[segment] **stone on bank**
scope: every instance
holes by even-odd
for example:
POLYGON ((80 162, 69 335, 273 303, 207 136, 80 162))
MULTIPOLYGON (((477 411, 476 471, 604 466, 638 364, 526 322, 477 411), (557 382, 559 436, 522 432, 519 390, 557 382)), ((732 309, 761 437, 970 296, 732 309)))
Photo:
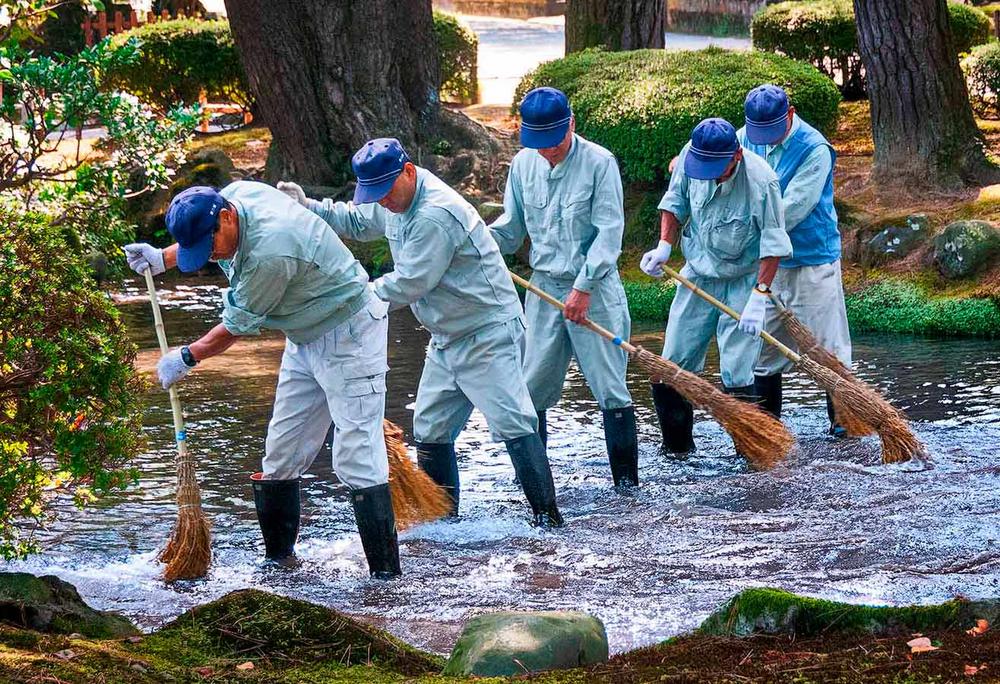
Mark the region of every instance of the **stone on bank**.
POLYGON ((7 622, 17 626, 42 632, 51 632, 67 634, 78 633, 91 638, 109 638, 137 635, 140 631, 127 619, 113 613, 94 610, 84 602, 74 586, 54 576, 37 577, 28 573, 6 573, 0 573, 0 622, 7 622))

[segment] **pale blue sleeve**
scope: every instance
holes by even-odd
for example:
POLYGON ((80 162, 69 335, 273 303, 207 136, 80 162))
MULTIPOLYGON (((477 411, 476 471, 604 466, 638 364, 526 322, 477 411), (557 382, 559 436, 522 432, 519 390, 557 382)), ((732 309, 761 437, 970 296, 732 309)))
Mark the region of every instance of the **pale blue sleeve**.
POLYGON ((373 241, 385 236, 385 210, 376 203, 356 205, 352 202, 335 202, 327 197, 321 201, 309 199, 307 207, 329 224, 340 237, 361 241, 373 241))
POLYGON ((766 191, 761 199, 762 205, 760 211, 760 258, 777 257, 784 258, 792 255, 792 247, 790 239, 785 229, 784 212, 780 187, 778 180, 774 179, 768 183, 766 191))
POLYGON ((458 246, 454 233, 441 223, 428 217, 420 217, 409 226, 404 248, 394 262, 394 270, 376 280, 373 287, 377 297, 394 305, 408 305, 423 297, 437 285, 450 265, 458 246))
POLYGON ((268 315, 281 301, 289 283, 295 275, 297 270, 296 262, 289 258, 275 258, 253 264, 241 271, 236 287, 224 290, 222 295, 224 307, 222 315, 222 322, 227 331, 236 336, 257 335, 268 315))
POLYGON ((658 209, 672 213, 680 223, 684 223, 690 216, 690 204, 689 181, 683 169, 687 149, 686 146, 677 159, 668 187, 659 204, 658 209))
POLYGON ((519 176, 513 164, 509 172, 503 200, 504 213, 488 227, 502 254, 509 254, 518 250, 522 245, 527 234, 523 208, 523 198, 519 176))
POLYGON ((820 199, 832 166, 832 155, 827 145, 819 145, 803 160, 784 190, 783 197, 786 230, 792 231, 814 210, 820 199))
POLYGON ((599 281, 615 268, 620 255, 624 228, 624 216, 622 183, 617 163, 610 157, 594 181, 594 192, 591 203, 591 220, 598 233, 588 250, 585 262, 574 283, 574 288, 584 292, 591 292, 599 281))

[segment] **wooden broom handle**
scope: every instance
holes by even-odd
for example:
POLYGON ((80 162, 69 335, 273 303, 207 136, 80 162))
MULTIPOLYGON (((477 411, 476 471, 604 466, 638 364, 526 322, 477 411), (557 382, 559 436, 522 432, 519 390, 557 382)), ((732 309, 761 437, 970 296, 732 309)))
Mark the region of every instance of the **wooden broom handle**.
MULTIPOLYGON (((585 319, 580 325, 589 329, 620 347, 628 353, 633 353, 639 350, 635 346, 619 337, 614 333, 594 322, 589 319, 585 319)), ((539 298, 561 310, 565 309, 564 303, 539 288, 520 276, 513 272, 510 272, 511 277, 515 283, 538 296, 539 298)))
MULTIPOLYGON (((740 314, 733 309, 700 288, 688 279, 664 264, 661 267, 664 273, 668 274, 704 300, 716 307, 737 321, 740 319, 740 314)), ((760 335, 763 340, 776 347, 778 351, 795 363, 799 363, 801 356, 768 333, 762 330, 760 335)))
MULTIPOLYGON (((162 356, 167 354, 169 350, 155 286, 150 268, 147 268, 144 273, 153 313, 156 333, 162 356)), ((178 454, 180 458, 184 458, 187 452, 186 445, 186 434, 180 401, 176 386, 170 386, 169 395, 173 418, 178 454)))

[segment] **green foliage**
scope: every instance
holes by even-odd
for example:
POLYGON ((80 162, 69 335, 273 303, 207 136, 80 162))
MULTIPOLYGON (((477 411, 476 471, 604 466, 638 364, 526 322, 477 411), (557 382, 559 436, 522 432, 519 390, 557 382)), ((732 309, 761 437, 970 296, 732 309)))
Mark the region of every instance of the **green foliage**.
MULTIPOLYGON (((751 34, 754 48, 761 50, 776 52, 811 63, 832 78, 838 73, 843 76, 841 89, 845 96, 861 96, 864 92, 863 66, 858 52, 857 37, 852 0, 792 0, 766 6, 755 15, 751 24, 751 34)), ((988 42, 991 23, 986 14, 978 9, 949 1, 948 6, 954 42, 958 53, 968 52, 973 46, 988 42)))
POLYGON ((846 298, 848 317, 852 330, 946 336, 967 336, 1000 337, 1000 306, 996 300, 978 298, 948 298, 932 299, 917 285, 896 280, 884 280, 846 298))
POLYGON ((440 94, 442 98, 465 104, 478 102, 478 39, 475 33, 459 21, 454 15, 435 10, 433 14, 433 28, 438 49, 441 78, 440 94))
POLYGON ((114 37, 111 42, 115 48, 122 48, 134 39, 140 46, 140 57, 110 72, 109 85, 133 93, 143 101, 165 111, 179 103, 194 104, 198 102, 200 91, 205 89, 209 102, 232 102, 247 108, 253 103, 247 81, 228 22, 182 19, 143 25, 114 37))
POLYGON ((140 446, 141 382, 133 368, 135 351, 113 306, 94 286, 79 258, 68 250, 62 231, 39 213, 23 213, 0 204, 0 415, 0 557, 11 558, 33 551, 32 539, 23 536, 16 523, 44 519, 53 493, 69 494, 81 506, 108 492, 123 488, 136 479, 128 461, 140 446))
POLYGON ((801 116, 820 129, 831 132, 835 124, 840 96, 835 85, 811 66, 782 56, 763 52, 731 52, 713 47, 702 51, 684 52, 645 50, 622 52, 585 51, 543 64, 523 78, 515 94, 516 104, 529 89, 543 85, 559 88, 570 97, 579 134, 610 149, 616 155, 625 177, 632 182, 660 182, 668 175, 667 164, 687 142, 694 126, 705 117, 724 117, 738 127, 744 122, 743 104, 747 91, 762 83, 775 83, 785 87, 801 116))
POLYGON ((636 321, 666 321, 671 303, 676 293, 676 286, 670 281, 636 281, 624 280, 623 285, 625 291, 631 318, 636 321))
POLYGON ((977 46, 963 62, 963 67, 966 72, 969 89, 970 100, 977 113, 981 116, 993 118, 1000 118, 1000 42, 991 42, 984 45, 977 46))

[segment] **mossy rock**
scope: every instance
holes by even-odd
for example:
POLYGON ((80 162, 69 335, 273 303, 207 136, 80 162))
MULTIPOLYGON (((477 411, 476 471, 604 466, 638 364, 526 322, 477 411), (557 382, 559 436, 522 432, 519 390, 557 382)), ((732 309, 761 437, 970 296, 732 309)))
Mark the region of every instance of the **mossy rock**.
POLYGON ((928 235, 929 225, 929 217, 925 214, 915 214, 906 217, 903 221, 895 221, 885 226, 871 238, 864 243, 861 256, 862 262, 868 265, 881 264, 905 257, 922 244, 928 235))
POLYGON ((445 676, 473 675, 478 676, 508 676, 541 671, 582 667, 607 661, 609 652, 607 636, 603 623, 595 617, 579 612, 546 611, 542 612, 500 612, 479 616, 467 624, 454 649, 443 672, 445 676))
POLYGON ((951 629, 972 626, 973 618, 996 614, 997 608, 992 602, 972 603, 955 599, 938 605, 891 607, 849 604, 801 596, 781 590, 766 588, 754 588, 742 592, 731 599, 702 623, 698 630, 700 634, 724 636, 748 636, 754 634, 781 634, 808 637, 838 633, 853 634, 895 635, 939 629, 951 629))
POLYGON ((934 260, 938 268, 943 275, 950 278, 961 278, 971 276, 992 260, 995 255, 1000 252, 1000 233, 992 223, 985 221, 970 220, 951 223, 934 240, 934 260))
POLYGON ((111 613, 94 610, 86 604, 72 585, 54 576, 37 576, 27 573, 0 573, 0 620, 17 626, 39 631, 67 634, 77 633, 94 638, 122 637, 138 634, 138 630, 127 618, 111 613))

